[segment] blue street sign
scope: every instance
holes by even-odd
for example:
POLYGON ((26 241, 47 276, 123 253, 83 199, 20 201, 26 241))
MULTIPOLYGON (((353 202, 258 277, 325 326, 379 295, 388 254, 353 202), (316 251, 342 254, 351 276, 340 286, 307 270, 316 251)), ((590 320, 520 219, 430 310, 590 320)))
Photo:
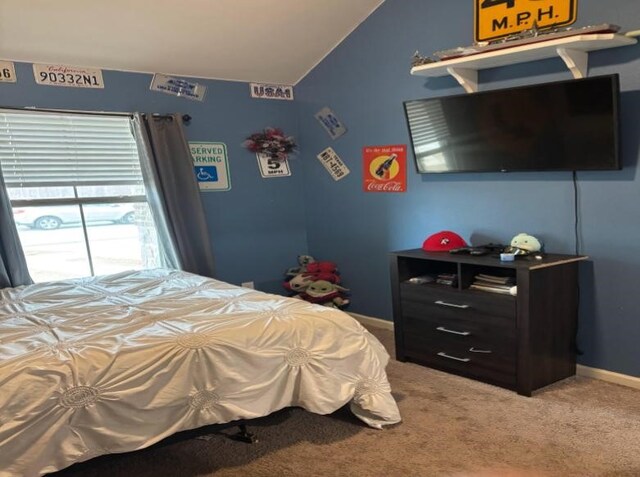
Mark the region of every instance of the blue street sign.
POLYGON ((218 182, 218 174, 216 166, 195 166, 194 168, 196 176, 198 182, 218 182))

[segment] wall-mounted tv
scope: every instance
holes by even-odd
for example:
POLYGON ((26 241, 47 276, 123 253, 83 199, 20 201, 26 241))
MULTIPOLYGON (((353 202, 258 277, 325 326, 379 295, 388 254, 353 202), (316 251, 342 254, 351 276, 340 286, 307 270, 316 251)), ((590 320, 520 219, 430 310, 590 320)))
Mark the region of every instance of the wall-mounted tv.
POLYGON ((618 119, 619 91, 619 76, 610 75, 443 97, 405 101, 404 106, 418 173, 537 171, 560 170, 609 170, 620 169, 618 119))

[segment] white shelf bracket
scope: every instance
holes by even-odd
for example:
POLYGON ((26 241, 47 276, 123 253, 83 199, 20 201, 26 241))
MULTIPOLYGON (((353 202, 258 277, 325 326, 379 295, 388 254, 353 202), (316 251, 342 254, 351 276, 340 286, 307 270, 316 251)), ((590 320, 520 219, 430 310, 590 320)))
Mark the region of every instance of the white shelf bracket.
POLYGON ((452 67, 448 67, 447 72, 457 80, 467 93, 472 93, 478 91, 478 71, 474 69, 452 67))
POLYGON ((575 79, 579 79, 586 78, 588 74, 588 54, 586 51, 567 48, 557 48, 557 53, 564 61, 575 79))

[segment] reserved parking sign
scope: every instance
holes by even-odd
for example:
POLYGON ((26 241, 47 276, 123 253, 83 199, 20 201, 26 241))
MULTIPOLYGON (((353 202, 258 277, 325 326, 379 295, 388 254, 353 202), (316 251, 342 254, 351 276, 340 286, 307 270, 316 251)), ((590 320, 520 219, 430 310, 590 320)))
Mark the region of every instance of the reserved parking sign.
POLYGON ((217 142, 190 142, 189 145, 194 164, 194 172, 201 191, 226 191, 231 189, 226 144, 217 142))

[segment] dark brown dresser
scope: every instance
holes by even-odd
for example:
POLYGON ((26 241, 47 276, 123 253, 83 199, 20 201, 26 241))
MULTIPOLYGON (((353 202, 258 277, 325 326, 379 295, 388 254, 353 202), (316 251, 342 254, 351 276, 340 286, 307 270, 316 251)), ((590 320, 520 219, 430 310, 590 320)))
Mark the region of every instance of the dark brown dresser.
POLYGON ((578 264, 587 256, 544 254, 542 259, 518 257, 513 262, 503 262, 496 256, 475 256, 445 252, 424 252, 421 248, 391 253, 391 273, 396 355, 398 361, 409 361, 513 390, 524 396, 530 396, 534 390, 575 374, 576 338, 579 296, 578 279, 578 264), (485 291, 478 284, 480 279, 486 277, 507 283, 501 290, 485 291), (515 296, 505 289, 513 285, 518 289, 515 296))

